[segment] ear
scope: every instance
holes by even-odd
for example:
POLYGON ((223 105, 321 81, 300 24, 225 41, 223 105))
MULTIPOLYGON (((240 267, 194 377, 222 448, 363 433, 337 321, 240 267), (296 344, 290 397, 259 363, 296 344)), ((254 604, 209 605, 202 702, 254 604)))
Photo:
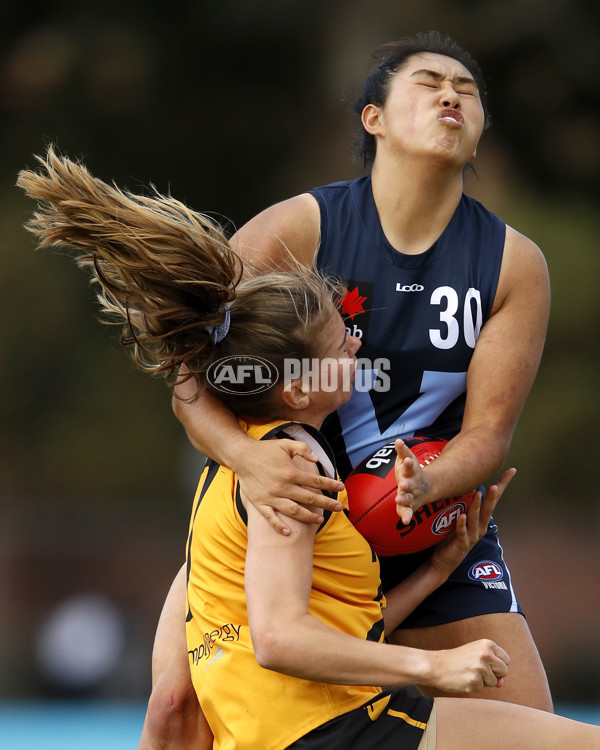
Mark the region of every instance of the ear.
POLYGON ((366 105, 361 114, 361 119, 364 129, 371 135, 379 135, 382 133, 383 121, 381 108, 371 103, 366 105))
POLYGON ((302 382, 301 378, 298 378, 285 383, 281 395, 283 404, 289 408, 296 410, 305 410, 309 405, 310 401, 309 394, 302 389, 302 382))

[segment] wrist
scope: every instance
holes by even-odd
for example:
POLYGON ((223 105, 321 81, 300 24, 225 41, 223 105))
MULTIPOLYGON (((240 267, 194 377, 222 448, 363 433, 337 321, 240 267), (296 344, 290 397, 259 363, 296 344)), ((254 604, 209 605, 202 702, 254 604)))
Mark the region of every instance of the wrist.
POLYGON ((444 561, 436 550, 424 564, 426 566, 428 575, 432 582, 436 588, 445 583, 450 575, 454 570, 457 564, 450 563, 444 561))
POLYGON ((257 442, 240 429, 230 436, 223 448, 220 462, 232 470, 238 475, 243 474, 247 464, 246 462, 252 449, 257 442))
POLYGON ((418 649, 410 649, 414 652, 409 675, 411 683, 424 686, 435 686, 435 675, 438 652, 418 649))
POLYGON ((439 494, 439 481, 438 477, 439 471, 434 471, 433 463, 422 468, 422 487, 423 489, 421 499, 423 504, 429 503, 442 498, 439 494))

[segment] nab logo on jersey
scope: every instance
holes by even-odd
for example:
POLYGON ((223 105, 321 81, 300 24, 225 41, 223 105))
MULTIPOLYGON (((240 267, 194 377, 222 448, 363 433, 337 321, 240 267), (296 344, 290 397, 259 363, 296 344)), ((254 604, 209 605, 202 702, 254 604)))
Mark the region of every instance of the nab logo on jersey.
POLYGON ((370 310, 372 309, 373 291, 373 283, 350 280, 345 280, 347 290, 342 301, 340 313, 345 320, 347 330, 350 335, 362 339, 364 334, 368 331, 370 319, 370 310))
POLYGON ((373 474, 382 478, 386 477, 390 470, 392 463, 395 463, 396 456, 395 443, 390 443, 375 452, 366 462, 364 468, 365 473, 373 474))

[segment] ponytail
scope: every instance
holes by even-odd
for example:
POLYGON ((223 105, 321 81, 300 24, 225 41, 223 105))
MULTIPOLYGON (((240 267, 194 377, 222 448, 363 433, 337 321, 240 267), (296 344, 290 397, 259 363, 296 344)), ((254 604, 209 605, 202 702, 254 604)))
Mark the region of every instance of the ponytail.
POLYGON ((307 272, 273 272, 242 281, 243 263, 231 248, 223 230, 211 219, 156 191, 150 197, 127 192, 93 177, 83 165, 57 154, 51 146, 45 158, 37 156, 41 171, 22 170, 16 182, 38 205, 26 228, 37 237, 39 248, 65 246, 73 250, 76 263, 91 273, 104 322, 122 326, 121 343, 131 351, 134 362, 142 370, 161 377, 172 385, 183 369, 186 378, 194 377, 200 390, 210 390, 238 415, 271 419, 278 412, 272 391, 258 394, 250 382, 247 393, 220 393, 207 380, 207 371, 216 360, 230 356, 261 357, 268 360, 281 374, 285 357, 310 358, 320 355, 320 332, 326 319, 332 314, 341 291, 337 283, 307 272))

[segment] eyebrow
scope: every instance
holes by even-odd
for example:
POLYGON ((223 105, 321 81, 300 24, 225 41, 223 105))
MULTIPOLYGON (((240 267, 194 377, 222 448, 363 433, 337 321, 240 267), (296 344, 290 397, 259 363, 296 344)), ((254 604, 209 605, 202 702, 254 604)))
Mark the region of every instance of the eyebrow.
MULTIPOLYGON (((438 71, 431 70, 422 68, 424 69, 419 69, 413 72, 409 77, 414 77, 420 75, 424 75, 432 78, 439 81, 443 80, 446 76, 438 71)), ((474 79, 468 76, 454 76, 451 80, 457 83, 472 84, 477 88, 477 85, 474 79)))

